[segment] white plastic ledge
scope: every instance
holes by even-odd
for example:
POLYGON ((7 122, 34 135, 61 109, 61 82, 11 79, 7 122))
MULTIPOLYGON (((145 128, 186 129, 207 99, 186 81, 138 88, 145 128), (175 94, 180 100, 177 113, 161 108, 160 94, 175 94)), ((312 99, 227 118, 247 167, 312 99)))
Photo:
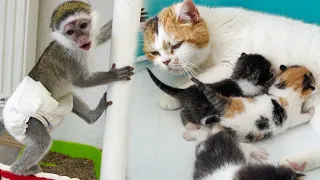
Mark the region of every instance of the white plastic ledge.
MULTIPOLYGON (((131 91, 133 80, 129 81, 117 82, 108 85, 108 100, 112 100, 113 104, 107 109, 103 148, 101 172, 101 180, 126 180, 127 151, 128 133, 128 117, 130 103, 131 91)), ((119 67, 129 65, 133 66, 135 59, 136 41, 139 29, 140 15, 140 11, 142 3, 142 0, 115 0, 114 2, 113 25, 111 46, 110 65, 114 62, 118 68, 119 67)))

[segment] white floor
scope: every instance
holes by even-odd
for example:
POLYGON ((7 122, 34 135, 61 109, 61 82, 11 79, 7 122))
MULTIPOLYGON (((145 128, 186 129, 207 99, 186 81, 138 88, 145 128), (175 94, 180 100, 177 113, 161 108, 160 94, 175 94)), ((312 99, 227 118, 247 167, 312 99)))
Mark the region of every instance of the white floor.
MULTIPOLYGON (((157 103, 158 98, 161 92, 152 81, 147 72, 143 70, 134 75, 134 91, 131 103, 132 107, 130 127, 130 136, 128 162, 128 176, 130 180, 192 180, 193 165, 195 157, 194 152, 196 141, 192 142, 187 142, 182 138, 182 134, 185 130, 180 120, 179 114, 180 110, 174 111, 167 111, 160 109, 157 103)), ((314 147, 320 147, 320 138, 309 124, 306 124, 290 130, 269 140, 263 142, 257 143, 268 150, 270 154, 269 161, 274 164, 282 157, 287 154, 297 152, 314 147)), ((306 180, 315 180, 320 178, 320 168, 306 173, 306 180)), ((152 70, 163 82, 168 83, 168 76, 154 68, 152 70)))

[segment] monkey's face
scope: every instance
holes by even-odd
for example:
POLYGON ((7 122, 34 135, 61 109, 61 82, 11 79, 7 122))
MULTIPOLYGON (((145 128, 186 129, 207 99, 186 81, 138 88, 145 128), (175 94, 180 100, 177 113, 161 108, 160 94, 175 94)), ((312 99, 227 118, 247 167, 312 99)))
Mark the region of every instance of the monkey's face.
POLYGON ((90 50, 91 46, 91 38, 90 34, 91 28, 91 19, 85 18, 78 18, 63 25, 62 30, 63 30, 63 34, 69 38, 70 40, 74 42, 76 46, 85 51, 86 51, 90 50))

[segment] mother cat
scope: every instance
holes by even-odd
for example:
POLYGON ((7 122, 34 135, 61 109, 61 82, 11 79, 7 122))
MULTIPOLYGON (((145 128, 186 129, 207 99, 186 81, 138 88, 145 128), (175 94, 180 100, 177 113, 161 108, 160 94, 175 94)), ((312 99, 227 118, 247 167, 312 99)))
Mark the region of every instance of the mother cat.
MULTIPOLYGON (((157 66, 162 70, 177 73, 183 73, 187 71, 194 71, 199 67, 205 70, 204 73, 199 74, 197 78, 205 83, 210 83, 227 78, 231 75, 232 67, 242 52, 257 53, 262 55, 271 61, 276 68, 282 64, 297 64, 306 66, 315 74, 317 85, 320 80, 317 73, 320 69, 320 27, 283 17, 246 10, 242 8, 210 8, 195 5, 192 0, 184 0, 183 2, 176 4, 164 9, 155 17, 147 21, 144 25, 144 51, 147 57, 157 66)), ((178 109, 181 105, 179 101, 165 94, 160 100, 160 106, 164 109, 178 109)), ((181 88, 185 88, 193 84, 189 81, 187 82, 182 82, 181 88)))

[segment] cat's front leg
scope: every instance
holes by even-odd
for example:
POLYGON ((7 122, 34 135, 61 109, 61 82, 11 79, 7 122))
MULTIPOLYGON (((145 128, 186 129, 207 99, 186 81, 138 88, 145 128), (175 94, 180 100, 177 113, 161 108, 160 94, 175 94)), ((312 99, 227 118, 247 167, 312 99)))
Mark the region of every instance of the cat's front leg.
POLYGON ((320 149, 313 149, 315 150, 302 152, 298 154, 294 154, 288 155, 282 158, 278 163, 279 166, 283 166, 288 167, 298 172, 305 172, 310 170, 315 169, 320 167, 320 149))
POLYGON ((250 158, 252 158, 261 163, 268 159, 269 154, 268 154, 267 150, 264 149, 255 145, 250 144, 246 143, 240 143, 240 147, 243 152, 245 156, 246 161, 249 162, 255 162, 250 158))
MULTIPOLYGON (((212 83, 220 81, 226 79, 230 77, 232 72, 232 68, 230 65, 226 64, 219 64, 210 68, 209 68, 202 73, 197 76, 197 79, 205 83, 212 83)), ((175 110, 181 107, 181 105, 180 101, 166 94, 163 94, 159 99, 159 105, 162 109, 171 110, 175 110)), ((193 85, 193 81, 189 80, 188 81, 182 84, 179 88, 184 89, 193 85)))

